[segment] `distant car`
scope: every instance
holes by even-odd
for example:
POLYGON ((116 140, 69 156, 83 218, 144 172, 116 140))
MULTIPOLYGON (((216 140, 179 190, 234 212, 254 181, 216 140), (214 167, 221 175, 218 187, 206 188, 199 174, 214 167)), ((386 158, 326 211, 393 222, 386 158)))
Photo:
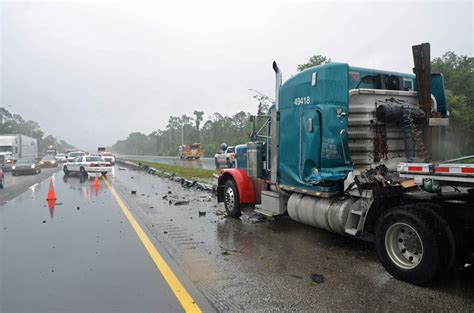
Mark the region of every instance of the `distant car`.
POLYGON ((78 157, 81 156, 83 156, 87 155, 83 152, 81 151, 73 151, 75 152, 70 152, 68 153, 66 159, 67 157, 67 162, 69 162, 74 160, 78 157))
POLYGON ((5 188, 5 184, 4 173, 1 167, 0 168, 0 189, 4 189, 5 188))
POLYGON ((16 161, 16 162, 12 167, 12 175, 15 176, 19 174, 37 174, 41 173, 41 166, 39 162, 33 159, 27 159, 23 158, 16 161))
POLYGON ((113 154, 109 152, 104 152, 100 154, 103 159, 108 162, 110 162, 113 166, 115 163, 115 158, 114 154, 113 154))
POLYGON ((49 167, 57 167, 58 165, 58 163, 55 157, 56 156, 50 155, 46 155, 41 159, 40 164, 42 168, 49 167))
POLYGON ((226 150, 221 153, 219 153, 215 154, 214 158, 215 160, 215 164, 217 169, 225 167, 230 168, 235 167, 235 146, 231 146, 226 148, 226 150))
POLYGON ((112 165, 110 162, 104 161, 101 157, 97 156, 80 156, 73 160, 74 161, 69 161, 63 165, 63 171, 67 176, 71 173, 79 173, 84 176, 86 176, 90 173, 101 173, 104 177, 108 173, 112 171, 112 165))
POLYGON ((56 161, 59 162, 66 162, 67 160, 67 158, 65 154, 57 154, 55 157, 56 161))

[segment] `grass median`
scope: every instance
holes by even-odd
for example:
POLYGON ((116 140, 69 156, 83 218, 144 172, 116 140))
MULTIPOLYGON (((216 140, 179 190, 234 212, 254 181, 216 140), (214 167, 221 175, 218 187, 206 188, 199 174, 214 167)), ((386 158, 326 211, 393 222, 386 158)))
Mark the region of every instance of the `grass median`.
POLYGON ((218 172, 215 170, 211 170, 207 169, 186 167, 177 165, 173 165, 160 163, 143 161, 133 160, 136 162, 141 162, 141 164, 149 166, 166 172, 173 173, 176 175, 186 179, 200 181, 200 182, 211 183, 213 178, 213 174, 218 172))

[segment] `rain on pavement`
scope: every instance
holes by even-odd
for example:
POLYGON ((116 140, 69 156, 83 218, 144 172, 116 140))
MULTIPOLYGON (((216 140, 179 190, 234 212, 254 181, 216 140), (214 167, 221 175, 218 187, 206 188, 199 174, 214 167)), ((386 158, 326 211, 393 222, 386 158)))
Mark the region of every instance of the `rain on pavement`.
POLYGON ((158 270, 103 181, 95 189, 92 181, 73 176, 67 177, 60 172, 52 175, 57 200, 55 204, 49 207, 46 198, 50 182, 48 178, 1 207, 0 213, 1 229, 0 304, 0 312, 181 312, 183 309, 163 277, 158 270))
POLYGON ((373 245, 340 236, 312 227, 299 224, 286 217, 270 220, 252 212, 247 212, 239 219, 226 218, 223 206, 217 204, 214 196, 209 193, 183 187, 178 183, 139 171, 129 169, 118 172, 113 182, 116 189, 131 206, 142 223, 173 258, 217 311, 237 311, 282 310, 307 311, 323 310, 364 311, 368 309, 392 310, 394 302, 399 310, 407 310, 422 307, 428 310, 460 310, 474 307, 474 271, 470 268, 459 273, 459 277, 443 284, 423 288, 411 285, 392 278, 379 262, 373 245))

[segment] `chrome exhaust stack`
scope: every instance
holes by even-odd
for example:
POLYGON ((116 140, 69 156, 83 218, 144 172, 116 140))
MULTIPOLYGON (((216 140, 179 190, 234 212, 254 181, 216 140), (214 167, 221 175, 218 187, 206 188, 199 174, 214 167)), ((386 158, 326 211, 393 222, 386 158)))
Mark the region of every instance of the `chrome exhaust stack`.
POLYGON ((279 94, 280 88, 282 84, 282 74, 276 62, 277 61, 273 61, 273 69, 275 72, 276 77, 275 84, 275 100, 276 110, 279 110, 279 94))
POLYGON ((282 82, 282 75, 280 70, 276 62, 274 60, 273 65, 273 69, 275 72, 276 77, 275 86, 275 110, 272 110, 271 115, 271 135, 272 139, 271 144, 271 183, 274 184, 278 191, 281 193, 284 193, 279 190, 277 179, 278 167, 279 145, 279 95, 280 89, 282 82))

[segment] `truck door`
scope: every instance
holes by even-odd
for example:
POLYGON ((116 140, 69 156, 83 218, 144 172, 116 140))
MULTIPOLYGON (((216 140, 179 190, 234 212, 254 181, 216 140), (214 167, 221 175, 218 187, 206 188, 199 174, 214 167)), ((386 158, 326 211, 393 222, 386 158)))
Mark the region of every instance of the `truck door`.
POLYGON ((319 182, 318 176, 320 167, 321 147, 321 129, 320 125, 321 117, 321 113, 317 110, 308 110, 302 112, 301 116, 300 139, 300 177, 303 181, 310 182, 319 182))

